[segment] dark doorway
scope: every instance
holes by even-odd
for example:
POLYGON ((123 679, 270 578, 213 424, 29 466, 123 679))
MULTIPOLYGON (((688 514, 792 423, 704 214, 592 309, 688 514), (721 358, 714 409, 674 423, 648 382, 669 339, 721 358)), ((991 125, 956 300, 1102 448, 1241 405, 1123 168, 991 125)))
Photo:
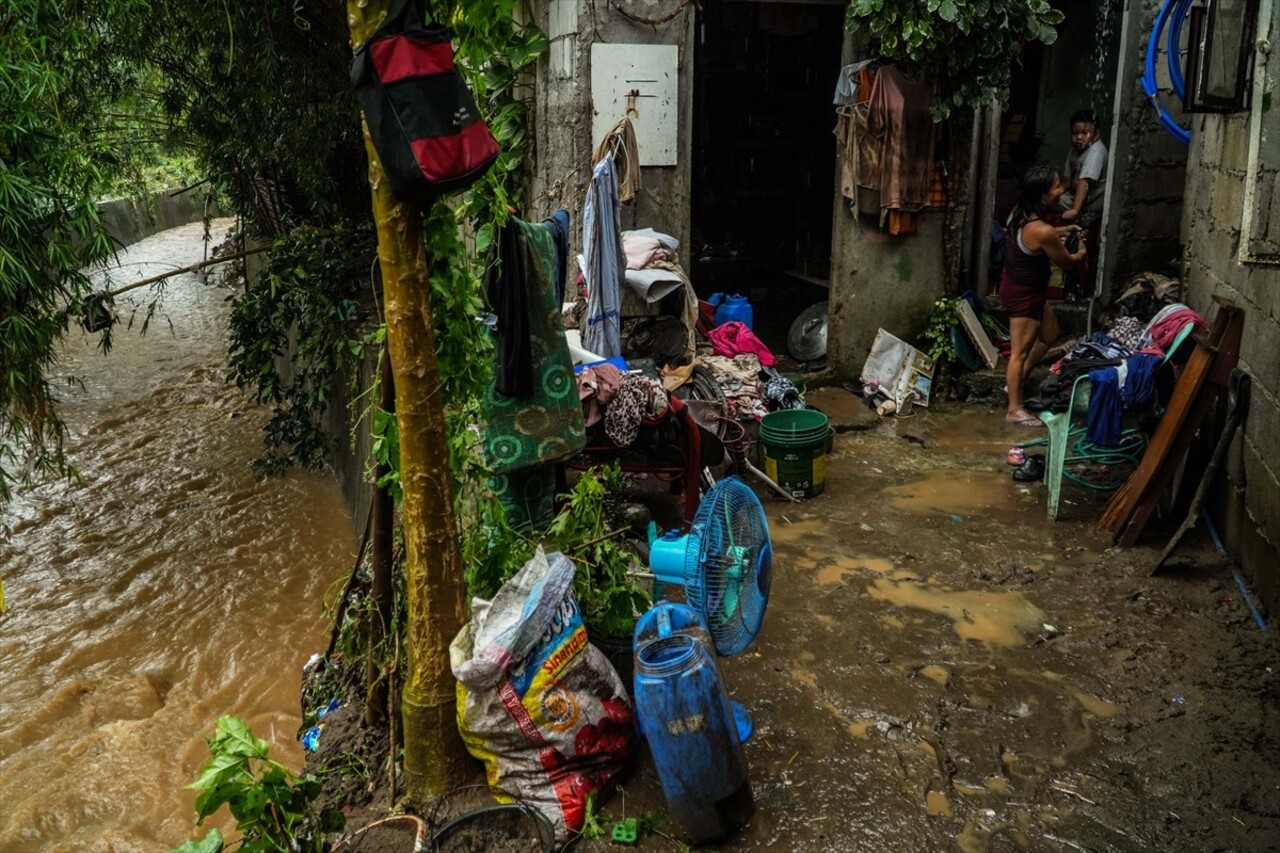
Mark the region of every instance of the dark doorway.
MULTIPOLYGON (((836 146, 832 131, 836 118, 832 104, 844 33, 844 3, 760 3, 743 0, 707 0, 701 5, 695 42, 692 205, 692 280, 701 297, 716 292, 749 294, 756 305, 757 326, 782 327, 812 302, 825 300, 830 258, 836 146)), ((774 344, 783 342, 777 334, 768 334, 774 344)))

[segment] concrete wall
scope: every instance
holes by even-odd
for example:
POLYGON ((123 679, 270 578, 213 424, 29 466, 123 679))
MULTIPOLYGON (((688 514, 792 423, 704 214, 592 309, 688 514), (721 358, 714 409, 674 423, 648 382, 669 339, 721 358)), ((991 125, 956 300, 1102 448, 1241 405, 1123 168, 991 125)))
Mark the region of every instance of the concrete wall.
MULTIPOLYGON (((161 231, 202 220, 205 213, 205 194, 202 188, 198 188, 175 196, 172 190, 160 190, 148 196, 105 200, 97 205, 103 220, 107 232, 122 248, 161 231)), ((216 206, 211 209, 211 215, 219 215, 216 206)))
MULTIPOLYGON (((1270 613, 1280 612, 1280 266, 1240 263, 1239 254, 1250 136, 1249 114, 1200 117, 1196 120, 1186 185, 1187 209, 1183 224, 1187 249, 1183 266, 1191 305, 1203 313, 1216 295, 1226 298, 1246 310, 1240 366, 1252 375, 1252 400, 1242 436, 1237 437, 1228 453, 1227 480, 1216 496, 1213 515, 1235 560, 1243 566, 1270 613)), ((1265 121, 1271 134, 1263 140, 1264 160, 1273 170, 1280 161, 1280 117, 1271 112, 1265 121)), ((1272 77, 1280 63, 1272 53, 1272 77)), ((1273 33, 1280 22, 1273 17, 1273 33)))
MULTIPOLYGON (((525 218, 540 218, 563 206, 573 215, 572 255, 581 252, 581 212, 591 172, 590 154, 599 140, 592 139, 591 50, 592 43, 677 45, 680 49, 678 80, 680 109, 678 123, 678 164, 671 167, 646 167, 642 169, 643 192, 636 202, 623 210, 623 228, 651 227, 678 238, 686 261, 690 227, 691 141, 695 7, 691 2, 674 18, 655 27, 637 23, 621 15, 612 4, 567 0, 541 0, 535 7, 535 21, 549 37, 551 48, 538 62, 532 120, 535 131, 534 173, 525 218)), ((670 3, 639 0, 624 6, 635 17, 662 17, 674 8, 670 3)))
MULTIPOLYGON (((1157 0, 1126 0, 1116 92, 1115 127, 1108 140, 1111 156, 1109 198, 1102 278, 1106 288, 1120 288, 1133 275, 1147 270, 1175 274, 1181 251, 1182 190, 1186 177, 1187 149, 1174 140, 1159 123, 1140 85, 1147 45, 1160 4, 1157 0)), ((1165 55, 1162 47, 1157 60, 1157 81, 1161 84, 1162 100, 1176 120, 1186 126, 1189 120, 1181 114, 1180 101, 1168 87, 1165 55)), ((1104 289, 1104 300, 1119 292, 1104 289)))
POLYGON ((828 363, 840 378, 857 378, 879 327, 914 345, 926 326, 935 301, 945 292, 951 293, 945 273, 943 243, 944 213, 936 212, 925 213, 920 233, 895 238, 880 230, 875 219, 855 216, 839 193, 833 223, 833 243, 828 342, 828 363))

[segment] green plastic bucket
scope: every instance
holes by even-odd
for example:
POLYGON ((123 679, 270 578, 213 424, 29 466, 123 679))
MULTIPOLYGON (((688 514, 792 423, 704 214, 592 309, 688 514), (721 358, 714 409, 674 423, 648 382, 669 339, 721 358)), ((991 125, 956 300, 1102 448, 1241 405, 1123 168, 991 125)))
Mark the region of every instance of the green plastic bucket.
POLYGON ((761 420, 759 434, 764 453, 765 473, 794 497, 808 498, 821 494, 825 485, 825 466, 826 446, 830 431, 827 415, 814 409, 798 410, 784 410, 768 414, 761 420))

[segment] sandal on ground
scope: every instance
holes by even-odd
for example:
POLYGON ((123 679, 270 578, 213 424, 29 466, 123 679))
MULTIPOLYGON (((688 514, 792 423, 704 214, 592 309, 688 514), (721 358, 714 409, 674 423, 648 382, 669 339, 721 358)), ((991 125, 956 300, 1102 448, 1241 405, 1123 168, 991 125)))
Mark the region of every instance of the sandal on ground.
POLYGON ((1045 468, 1043 457, 1039 455, 1027 457, 1024 463, 1013 471, 1012 480, 1019 482, 1033 482, 1043 479, 1045 475, 1045 468))
POLYGON ((1013 425, 1031 428, 1037 428, 1045 426, 1043 422, 1039 417, 1024 412, 1017 415, 1012 415, 1006 414, 1004 420, 1007 425, 1013 425))

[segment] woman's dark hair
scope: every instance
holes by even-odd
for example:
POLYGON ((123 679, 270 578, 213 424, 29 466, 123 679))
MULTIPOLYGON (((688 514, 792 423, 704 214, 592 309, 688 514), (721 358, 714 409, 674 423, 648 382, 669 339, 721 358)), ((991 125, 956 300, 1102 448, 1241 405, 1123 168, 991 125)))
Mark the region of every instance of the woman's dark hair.
POLYGON ((1047 164, 1037 164, 1028 168, 1019 179, 1017 191, 1017 204, 1013 213, 1012 233, 1016 233, 1028 220, 1032 216, 1042 216, 1048 211, 1044 210, 1043 197, 1049 191, 1060 174, 1058 170, 1047 164))

